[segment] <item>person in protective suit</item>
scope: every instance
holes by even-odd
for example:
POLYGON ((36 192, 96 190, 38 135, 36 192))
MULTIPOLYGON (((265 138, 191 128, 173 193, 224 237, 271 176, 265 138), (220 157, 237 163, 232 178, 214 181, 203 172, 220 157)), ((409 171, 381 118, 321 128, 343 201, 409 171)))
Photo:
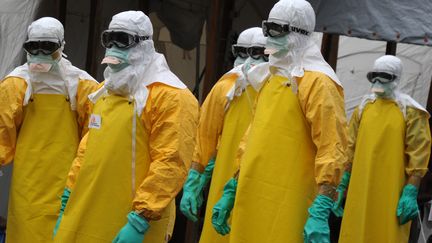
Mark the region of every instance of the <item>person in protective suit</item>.
POLYGON ((338 189, 340 194, 337 206, 340 207, 344 193, 349 185, 339 240, 340 243, 348 242, 352 243, 361 242, 408 242, 410 230, 410 221, 418 217, 417 195, 420 181, 427 171, 431 148, 431 138, 428 120, 430 115, 422 106, 409 96, 398 91, 397 87, 400 81, 402 73, 402 63, 400 59, 394 56, 387 55, 379 58, 375 61, 372 71, 367 74, 368 80, 372 83, 371 94, 364 96, 360 104, 355 110, 351 118, 349 126, 349 138, 346 169, 338 189))
POLYGON ((155 51, 152 39, 152 25, 148 17, 141 11, 126 11, 113 16, 108 29, 101 34, 102 45, 107 49, 102 63, 109 64, 104 73, 105 81, 103 87, 89 96, 94 105, 90 119, 89 131, 82 141, 68 176, 62 202, 64 213, 58 220, 58 224, 55 230, 55 242, 150 242, 155 243, 164 242, 172 207, 173 200, 181 188, 186 177, 194 148, 199 109, 197 100, 182 82, 170 71, 163 55, 155 51))
POLYGON ((28 38, 23 46, 26 53, 27 63, 16 68, 0 82, 0 166, 13 162, 13 170, 9 201, 9 205, 7 221, 7 242, 51 242, 53 229, 60 209, 60 200, 68 172, 82 136, 86 133, 90 107, 90 103, 87 96, 98 88, 98 83, 86 72, 75 67, 63 56, 64 40, 64 30, 62 24, 56 19, 49 17, 43 17, 33 22, 28 28, 28 38))
POLYGON ((268 20, 263 21, 262 28, 267 37, 266 53, 269 53, 269 68, 271 75, 265 81, 257 99, 255 115, 245 138, 239 149, 240 169, 239 174, 228 181, 224 188, 223 195, 213 209, 213 223, 216 229, 221 228, 230 233, 230 241, 238 243, 243 242, 277 243, 330 242, 330 232, 328 224, 328 218, 334 204, 335 190, 345 158, 347 139, 346 122, 342 87, 332 68, 324 60, 319 49, 310 37, 315 27, 315 14, 310 4, 303 0, 281 0, 271 9, 268 20), (230 229, 227 220, 233 206, 232 224, 230 229))
POLYGON ((224 183, 234 174, 238 167, 234 162, 238 145, 252 118, 255 99, 258 85, 251 85, 247 79, 247 75, 257 64, 268 62, 268 56, 264 52, 266 40, 260 27, 252 27, 240 33, 237 43, 232 48, 233 53, 236 57, 234 68, 222 76, 212 89, 202 105, 196 145, 192 164, 187 181, 184 186, 181 204, 181 210, 191 221, 197 221, 197 212, 203 201, 202 192, 207 183, 211 180, 206 210, 203 230, 201 234, 200 242, 227 242, 230 237, 222 237, 213 228, 211 219, 213 206, 220 197, 223 189, 224 183))

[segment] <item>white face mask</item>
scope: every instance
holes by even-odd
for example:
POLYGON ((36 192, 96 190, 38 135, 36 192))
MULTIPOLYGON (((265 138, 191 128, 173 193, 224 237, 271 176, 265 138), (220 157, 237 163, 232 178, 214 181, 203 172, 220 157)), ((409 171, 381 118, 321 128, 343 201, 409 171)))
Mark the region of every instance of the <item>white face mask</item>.
POLYGON ((390 82, 386 83, 374 82, 376 83, 372 84, 371 91, 377 95, 378 97, 385 98, 393 98, 394 96, 394 91, 396 87, 396 83, 394 82, 390 82))
POLYGON ((33 72, 39 72, 43 73, 47 72, 52 68, 52 64, 44 63, 29 63, 29 70, 33 72))
POLYGON ((27 62, 29 67, 29 71, 45 73, 43 72, 49 72, 53 67, 58 65, 59 60, 54 59, 51 55, 45 55, 41 54, 35 55, 27 54, 27 62))

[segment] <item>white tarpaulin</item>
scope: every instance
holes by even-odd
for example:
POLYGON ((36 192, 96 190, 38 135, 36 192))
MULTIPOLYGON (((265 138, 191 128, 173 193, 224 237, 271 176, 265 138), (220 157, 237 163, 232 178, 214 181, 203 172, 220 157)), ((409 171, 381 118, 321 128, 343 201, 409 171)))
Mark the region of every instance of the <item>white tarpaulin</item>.
POLYGON ((32 21, 40 2, 35 0, 1 0, 0 3, 0 74, 1 78, 11 71, 17 66, 21 64, 23 55, 22 47, 27 35, 27 28, 32 21))

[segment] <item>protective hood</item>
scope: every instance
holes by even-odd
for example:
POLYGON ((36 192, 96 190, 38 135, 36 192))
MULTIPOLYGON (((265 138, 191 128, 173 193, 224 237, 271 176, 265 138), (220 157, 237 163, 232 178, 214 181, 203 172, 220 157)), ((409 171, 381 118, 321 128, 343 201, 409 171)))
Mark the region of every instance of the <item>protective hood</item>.
MULTIPOLYGON (((405 119, 406 117, 406 109, 408 106, 424 112, 429 116, 429 112, 421 105, 411 97, 409 95, 402 93, 398 91, 395 91, 395 94, 394 99, 401 111, 405 119)), ((365 107, 368 103, 374 103, 376 99, 380 98, 375 94, 373 92, 372 94, 368 94, 363 97, 360 103, 359 108, 359 115, 360 117, 365 107)))
POLYGON ((64 46, 64 30, 63 26, 60 21, 54 18, 50 17, 43 17, 33 22, 29 25, 28 30, 28 41, 45 41, 60 42, 64 46))
MULTIPOLYGON (((249 28, 241 32, 237 40, 237 41, 236 45, 239 46, 247 48, 251 46, 252 41, 253 37, 257 31, 261 30, 261 28, 257 27, 251 27, 253 28, 249 28)), ((234 63, 234 67, 244 64, 247 59, 248 58, 243 58, 239 56, 235 59, 234 63)))
MULTIPOLYGON (((268 64, 263 62, 262 60, 258 61, 253 59, 250 56, 243 65, 237 66, 230 70, 227 74, 233 73, 237 74, 238 77, 234 86, 227 92, 226 96, 229 101, 233 100, 234 96, 240 96, 245 89, 246 89, 248 85, 252 85, 257 92, 261 87, 261 83, 269 74, 268 64)), ((243 31, 241 35, 246 32, 248 39, 249 43, 249 47, 253 46, 257 46, 264 47, 266 43, 267 37, 264 36, 261 27, 254 27, 243 31)))
MULTIPOLYGON (((406 107, 409 106, 422 111, 428 114, 427 110, 412 98, 408 95, 400 92, 397 87, 400 81, 402 75, 403 67, 402 63, 400 59, 394 56, 390 55, 386 55, 377 59, 374 63, 372 70, 374 72, 383 72, 397 76, 393 82, 395 87, 393 91, 393 95, 390 99, 394 99, 398 106, 406 119, 406 107)), ((360 116, 364 108, 369 102, 373 103, 379 97, 374 93, 372 93, 364 96, 359 106, 359 114, 360 116)))
MULTIPOLYGON (((267 37, 265 37, 261 28, 255 27, 257 28, 252 28, 255 30, 254 31, 251 42, 251 47, 265 47, 267 41, 267 37)), ((255 59, 250 56, 246 59, 246 60, 242 69, 244 71, 242 72, 247 72, 251 67, 259 64, 265 62, 265 60, 263 58, 255 59)))
POLYGON ((257 27, 253 27, 246 29, 239 34, 236 45, 244 47, 249 47, 251 46, 253 37, 257 31, 261 31, 261 28, 257 27))
POLYGON ((76 111, 76 97, 79 80, 92 80, 96 82, 97 81, 86 72, 74 66, 66 58, 62 58, 59 62, 58 69, 57 73, 34 73, 29 71, 27 63, 16 68, 9 74, 5 77, 18 77, 24 79, 27 85, 23 105, 27 105, 33 93, 33 84, 37 79, 38 85, 45 85, 49 87, 53 85, 53 83, 58 83, 60 87, 60 85, 64 85, 66 90, 66 94, 70 99, 71 109, 76 111))
MULTIPOLYGON (((272 72, 279 72, 281 76, 292 77, 302 77, 304 74, 303 67, 303 59, 308 48, 311 44, 310 39, 310 35, 306 35, 295 32, 291 32, 283 37, 268 37, 268 43, 277 42, 282 43, 287 51, 283 56, 275 55, 270 55, 269 60, 272 72)), ((313 9, 307 1, 303 0, 281 0, 274 5, 269 14, 268 21, 274 22, 280 24, 287 24, 307 31, 312 34, 315 26, 315 14, 313 9)))
POLYGON ((241 96, 245 89, 250 85, 258 92, 261 88, 263 83, 270 75, 268 62, 264 62, 254 66, 246 72, 242 70, 245 65, 241 65, 230 70, 227 74, 234 73, 238 75, 238 77, 235 83, 231 89, 227 92, 226 96, 228 101, 231 102, 235 96, 241 96))
MULTIPOLYGON (((95 103, 99 97, 109 91, 115 94, 127 97, 131 100, 135 100, 136 104, 136 114, 141 115, 146 103, 148 95, 148 91, 147 86, 155 82, 159 82, 174 87, 182 89, 187 88, 169 69, 164 56, 155 51, 153 42, 151 39, 142 41, 130 49, 128 59, 130 65, 118 72, 113 72, 109 66, 104 71, 105 82, 103 87, 88 97, 95 103)), ((153 32, 151 23, 148 17, 142 11, 126 11, 113 16, 112 20, 109 26, 110 30, 126 31, 135 33, 141 36, 152 36, 153 32)))
POLYGON ((400 79, 402 75, 403 67, 402 63, 400 59, 394 56, 390 55, 385 55, 375 60, 374 65, 372 71, 375 72, 383 72, 391 74, 396 76, 396 78, 393 82, 399 83, 400 79))
MULTIPOLYGON (((341 87, 342 87, 342 85, 339 79, 333 69, 324 59, 319 48, 312 39, 310 39, 307 45, 307 49, 302 59, 301 64, 301 68, 306 71, 313 71, 320 72, 325 74, 329 77, 337 84, 341 87)), ((301 72, 301 76, 296 76, 301 78, 304 74, 304 72, 301 72)))

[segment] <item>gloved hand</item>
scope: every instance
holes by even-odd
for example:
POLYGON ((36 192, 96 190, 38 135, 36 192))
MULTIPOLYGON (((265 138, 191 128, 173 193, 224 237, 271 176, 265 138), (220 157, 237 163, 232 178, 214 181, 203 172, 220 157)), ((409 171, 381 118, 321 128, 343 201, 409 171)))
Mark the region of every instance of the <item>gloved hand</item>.
POLYGON ((143 242, 145 233, 147 232, 150 226, 146 219, 145 219, 137 214, 136 212, 132 211, 127 215, 128 221, 128 222, 119 232, 113 241, 113 243, 141 243, 143 242))
POLYGON ((188 177, 184 185, 183 190, 183 195, 180 204, 180 209, 185 216, 190 220, 194 222, 198 221, 198 208, 203 204, 203 198, 202 193, 203 189, 210 179, 211 177, 214 166, 214 159, 211 159, 205 169, 202 175, 196 169, 190 169, 189 172, 188 177))
POLYGON ((418 190, 415 186, 411 184, 407 184, 404 188, 401 197, 400 197, 397 209, 397 215, 399 219, 399 224, 402 225, 415 218, 419 212, 417 201, 418 190))
POLYGON ((304 227, 304 232, 303 234, 305 243, 330 243, 330 231, 328 223, 328 219, 330 214, 331 209, 332 209, 334 204, 333 200, 326 196, 320 194, 317 196, 312 205, 309 209, 309 217, 304 227))
POLYGON ((60 211, 55 227, 53 231, 53 238, 54 238, 57 232, 61 221, 63 216, 64 211, 70 196, 71 190, 67 188, 65 188, 61 197, 61 206, 60 211))
POLYGON ((228 234, 230 231, 230 227, 227 222, 230 216, 231 211, 234 205, 235 197, 237 186, 237 179, 231 178, 225 185, 221 199, 217 202, 213 208, 212 213, 212 224, 215 229, 219 234, 224 235, 228 234))
POLYGON ((336 190, 338 193, 338 197, 336 202, 334 205, 332 210, 334 214, 338 217, 342 217, 343 213, 342 202, 345 195, 345 192, 348 186, 350 179, 351 173, 347 171, 346 170, 343 174, 341 181, 336 190))
POLYGON ((209 161, 208 165, 205 168, 204 172, 201 174, 200 183, 202 187, 202 189, 207 185, 210 180, 212 176, 213 171, 215 166, 215 158, 211 158, 209 161))

